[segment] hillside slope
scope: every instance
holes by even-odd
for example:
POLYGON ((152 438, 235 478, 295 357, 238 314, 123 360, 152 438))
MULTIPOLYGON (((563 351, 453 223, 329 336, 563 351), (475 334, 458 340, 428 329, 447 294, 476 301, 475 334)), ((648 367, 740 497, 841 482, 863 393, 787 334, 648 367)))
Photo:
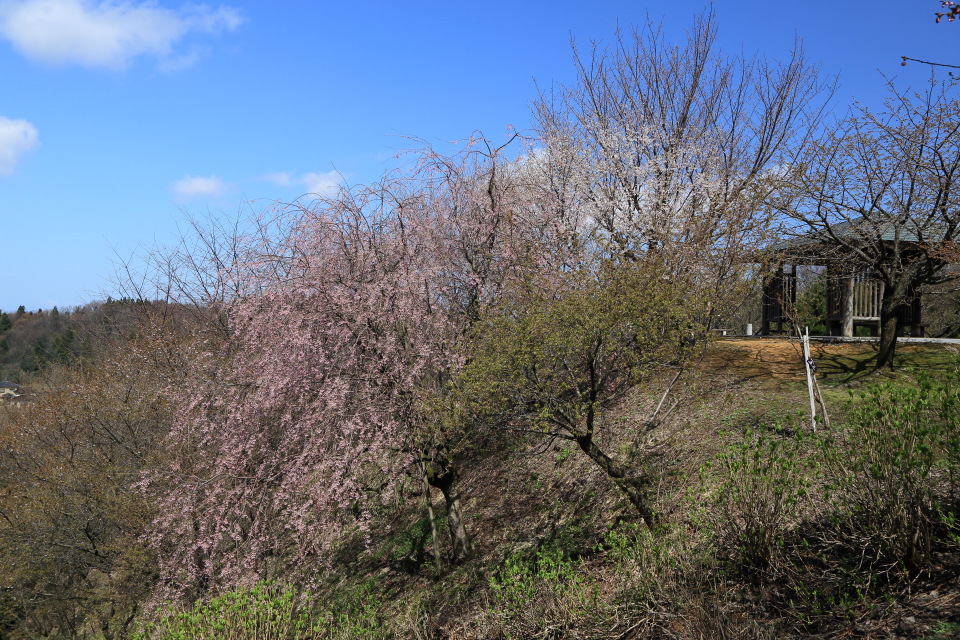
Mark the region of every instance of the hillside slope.
POLYGON ((810 433, 806 382, 796 341, 769 339, 716 340, 695 366, 678 378, 672 369, 650 376, 601 419, 596 443, 618 461, 642 472, 659 520, 651 531, 608 475, 572 442, 521 431, 491 430, 474 434, 459 452, 460 495, 474 554, 462 564, 452 564, 442 495, 434 488, 428 496, 438 534, 435 548, 422 478, 409 477, 402 492, 334 540, 329 556, 298 564, 276 556, 268 573, 250 573, 235 592, 182 593, 179 603, 158 601, 155 551, 145 544, 158 520, 133 483, 168 420, 172 397, 160 391, 144 363, 115 356, 114 364, 71 374, 65 367, 24 410, 1 406, 0 563, 3 567, 0 638, 192 639, 341 638, 521 639, 526 638, 951 638, 960 633, 960 386, 957 348, 952 345, 903 345, 897 372, 870 373, 873 345, 814 343, 814 356, 832 426, 810 433), (120 428, 137 435, 132 447, 117 438, 120 428))

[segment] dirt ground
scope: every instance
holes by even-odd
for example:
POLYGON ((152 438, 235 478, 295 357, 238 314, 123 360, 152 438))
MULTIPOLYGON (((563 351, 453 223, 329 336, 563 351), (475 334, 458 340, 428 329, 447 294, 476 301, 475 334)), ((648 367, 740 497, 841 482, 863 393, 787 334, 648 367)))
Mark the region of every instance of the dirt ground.
MULTIPOLYGON (((728 372, 748 378, 803 379, 805 374, 802 358, 802 348, 799 340, 786 338, 721 338, 713 345, 705 359, 705 364, 724 367, 728 372)), ((877 344, 868 342, 839 343, 811 340, 811 354, 817 366, 817 376, 820 380, 840 382, 870 370, 877 351, 877 344)), ((944 345, 898 344, 897 349, 897 365, 936 369, 956 367, 956 358, 960 350, 956 345, 944 345)))
POLYGON ((722 359, 727 359, 726 366, 732 366, 738 369, 761 370, 776 378, 793 378, 805 375, 802 360, 802 348, 798 340, 778 339, 758 339, 727 339, 719 341, 713 351, 722 359))
MULTIPOLYGON (((802 348, 798 340, 775 338, 752 338, 748 339, 721 339, 714 346, 707 358, 708 363, 719 365, 737 371, 749 377, 761 374, 781 379, 801 378, 805 376, 802 358, 802 348)), ((873 349, 871 345, 860 343, 840 344, 836 343, 826 344, 812 341, 811 346, 812 355, 815 361, 823 359, 824 355, 839 356, 857 356, 873 349)))

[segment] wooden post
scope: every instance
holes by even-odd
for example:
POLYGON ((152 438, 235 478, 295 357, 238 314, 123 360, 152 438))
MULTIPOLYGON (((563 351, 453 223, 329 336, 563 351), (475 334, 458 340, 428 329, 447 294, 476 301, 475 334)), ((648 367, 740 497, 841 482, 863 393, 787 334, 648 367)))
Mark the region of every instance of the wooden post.
POLYGON ((840 335, 844 337, 853 337, 854 329, 854 309, 855 275, 852 273, 842 276, 840 291, 841 330, 840 335))
POLYGON ((809 342, 809 327, 805 327, 805 332, 801 337, 803 348, 803 355, 808 387, 811 417, 811 424, 814 434, 817 430, 815 398, 813 382, 813 373, 811 369, 811 356, 809 342))

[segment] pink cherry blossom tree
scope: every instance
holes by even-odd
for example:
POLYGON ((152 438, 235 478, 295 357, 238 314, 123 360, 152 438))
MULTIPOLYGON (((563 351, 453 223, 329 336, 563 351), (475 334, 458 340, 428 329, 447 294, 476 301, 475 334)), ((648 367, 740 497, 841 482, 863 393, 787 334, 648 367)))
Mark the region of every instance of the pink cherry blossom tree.
POLYGON ((418 154, 411 170, 373 185, 346 189, 329 198, 285 208, 259 232, 249 235, 223 272, 252 278, 220 302, 231 335, 208 354, 199 354, 195 367, 215 362, 220 369, 189 391, 167 442, 169 464, 153 469, 141 485, 162 504, 152 543, 162 551, 164 577, 172 588, 224 584, 262 573, 273 563, 308 566, 321 559, 344 527, 368 527, 372 513, 410 489, 407 478, 421 474, 444 494, 454 561, 464 560, 471 552, 458 486, 458 438, 442 415, 449 379, 464 363, 464 336, 530 245, 519 223, 526 193, 506 149, 477 138, 456 154, 443 155, 429 149, 418 154))

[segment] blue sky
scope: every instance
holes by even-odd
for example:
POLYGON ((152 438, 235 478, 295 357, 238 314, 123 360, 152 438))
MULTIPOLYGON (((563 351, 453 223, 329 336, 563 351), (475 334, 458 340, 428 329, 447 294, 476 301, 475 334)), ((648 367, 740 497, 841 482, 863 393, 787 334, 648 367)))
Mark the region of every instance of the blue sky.
MULTIPOLYGON (((477 129, 495 140, 509 127, 530 127, 529 105, 537 87, 573 80, 570 42, 610 41, 616 28, 662 19, 668 36, 679 39, 703 4, 671 2, 584 1, 386 2, 227 2, 223 4, 191 4, 178 1, 0 0, 0 213, 2 217, 0 309, 67 307, 106 297, 116 260, 174 240, 184 216, 227 215, 328 188, 342 177, 353 183, 376 179, 397 150, 411 146, 405 134, 439 142, 467 137, 477 129)), ((810 58, 841 82, 834 103, 842 112, 854 97, 873 106, 883 98, 883 73, 919 87, 929 75, 929 67, 915 63, 900 67, 900 55, 960 65, 960 24, 934 24, 938 0, 804 1, 714 0, 721 50, 783 57, 799 36, 810 58)))

